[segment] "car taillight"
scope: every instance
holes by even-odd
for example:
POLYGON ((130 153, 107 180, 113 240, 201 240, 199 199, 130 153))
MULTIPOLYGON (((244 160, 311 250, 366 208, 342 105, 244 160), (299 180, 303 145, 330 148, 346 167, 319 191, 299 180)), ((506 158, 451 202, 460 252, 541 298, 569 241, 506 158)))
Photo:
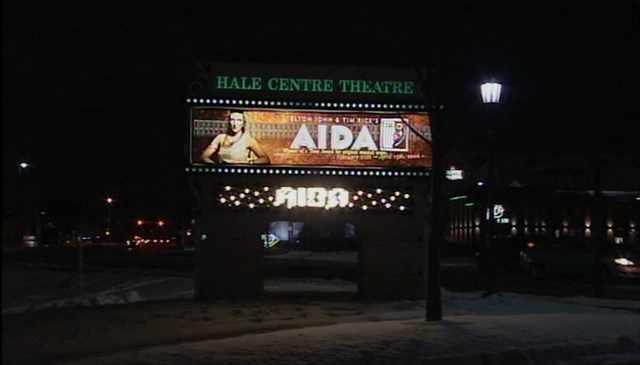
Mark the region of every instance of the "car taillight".
POLYGON ((534 242, 530 241, 528 242, 527 243, 527 247, 530 248, 534 248, 536 246, 534 242))

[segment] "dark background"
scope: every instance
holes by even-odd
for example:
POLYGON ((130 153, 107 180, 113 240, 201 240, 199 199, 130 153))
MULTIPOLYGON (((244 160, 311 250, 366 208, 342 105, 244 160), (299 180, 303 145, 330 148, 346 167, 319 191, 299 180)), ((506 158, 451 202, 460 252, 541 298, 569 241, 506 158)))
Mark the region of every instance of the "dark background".
POLYGON ((634 51, 638 40, 638 4, 634 1, 616 9, 592 8, 576 2, 520 3, 460 2, 451 7, 408 6, 349 9, 323 3, 259 9, 254 5, 235 10, 210 3, 171 5, 103 2, 37 4, 12 0, 3 2, 3 199, 6 211, 16 203, 18 183, 17 162, 24 158, 35 165, 29 177, 43 201, 83 215, 102 215, 105 195, 113 195, 122 215, 156 216, 179 220, 189 215, 189 194, 184 173, 186 129, 185 95, 196 61, 208 61, 406 67, 427 66, 435 72, 440 100, 446 107, 443 122, 447 145, 475 154, 486 146, 486 122, 480 118, 479 83, 492 76, 504 83, 504 117, 496 125, 501 150, 514 155, 539 155, 549 159, 562 155, 586 156, 596 151, 624 156, 637 155, 635 128, 639 121, 637 104, 638 58, 634 51))

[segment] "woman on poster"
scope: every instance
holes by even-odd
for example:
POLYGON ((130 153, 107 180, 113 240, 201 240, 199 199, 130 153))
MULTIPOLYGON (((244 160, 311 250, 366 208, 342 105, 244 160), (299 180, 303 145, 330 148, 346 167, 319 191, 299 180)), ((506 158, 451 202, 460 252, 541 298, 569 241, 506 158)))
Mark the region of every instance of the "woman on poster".
POLYGON ((229 116, 229 123, 227 132, 218 135, 213 140, 205 149, 200 156, 203 162, 214 164, 218 163, 225 164, 269 164, 270 160, 267 154, 265 153, 256 140, 245 131, 245 127, 246 123, 244 113, 240 112, 232 112, 229 116))

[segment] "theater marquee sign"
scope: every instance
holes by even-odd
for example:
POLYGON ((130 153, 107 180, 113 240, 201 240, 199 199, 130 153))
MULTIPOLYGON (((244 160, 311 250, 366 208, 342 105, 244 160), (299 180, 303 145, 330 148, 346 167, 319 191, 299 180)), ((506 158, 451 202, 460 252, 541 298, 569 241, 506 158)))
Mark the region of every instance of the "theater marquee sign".
POLYGON ((373 94, 415 95, 417 89, 414 81, 382 80, 340 79, 291 78, 275 77, 266 78, 261 77, 215 75, 214 90, 261 90, 275 92, 300 92, 331 93, 336 92, 346 94, 352 93, 373 94))
POLYGON ((343 66, 245 64, 225 63, 201 63, 197 68, 194 81, 189 87, 187 102, 189 133, 187 153, 190 166, 185 170, 198 172, 233 173, 239 165, 244 173, 264 173, 259 167, 281 167, 286 174, 296 173, 286 169, 305 168, 304 173, 354 171, 366 176, 372 172, 394 176, 425 175, 432 165, 431 122, 424 93, 426 81, 423 70, 408 68, 386 68, 343 66))
POLYGON ((283 110, 248 108, 193 107, 191 111, 191 164, 264 164, 284 166, 339 167, 431 168, 430 122, 428 114, 423 112, 404 112, 283 110))

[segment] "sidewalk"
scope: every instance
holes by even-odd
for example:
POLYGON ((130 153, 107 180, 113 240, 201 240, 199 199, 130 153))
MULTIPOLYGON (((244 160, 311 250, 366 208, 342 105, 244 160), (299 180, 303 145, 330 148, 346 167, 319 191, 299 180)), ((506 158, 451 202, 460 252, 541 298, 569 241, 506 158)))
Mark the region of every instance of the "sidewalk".
POLYGON ((257 302, 234 303, 226 302, 198 303, 190 301, 171 301, 88 308, 66 308, 3 316, 3 364, 51 363, 54 359, 63 364, 191 364, 195 363, 232 364, 415 364, 554 364, 607 364, 640 364, 640 317, 637 310, 640 303, 627 301, 590 300, 583 305, 577 297, 570 303, 551 298, 506 293, 485 298, 478 293, 455 293, 443 291, 444 320, 440 322, 424 322, 424 301, 358 302, 339 297, 269 297, 257 302), (616 305, 626 309, 610 309, 616 305))
POLYGON ((76 365, 93 364, 276 364, 520 364, 640 364, 640 351, 637 319, 625 314, 599 313, 587 313, 577 314, 555 313, 550 314, 471 316, 456 316, 441 322, 427 323, 420 319, 412 320, 335 324, 330 326, 285 330, 269 333, 244 335, 239 337, 156 347, 67 363, 76 365))
POLYGON ((63 364, 189 364, 193 363, 252 364, 390 364, 640 364, 640 301, 568 297, 560 298, 521 294, 503 293, 484 298, 479 292, 454 292, 443 290, 444 321, 424 322, 425 300, 376 302, 353 300, 354 288, 352 283, 336 280, 306 279, 276 279, 265 282, 267 294, 262 300, 247 302, 195 302, 191 300, 192 284, 189 278, 153 276, 148 277, 133 273, 95 273, 88 275, 80 297, 74 286, 69 287, 69 274, 29 269, 30 277, 4 266, 3 273, 27 279, 23 281, 7 280, 17 287, 3 284, 3 364, 36 364, 57 362, 63 364), (43 287, 49 288, 51 293, 67 293, 72 296, 29 299, 31 304, 25 307, 18 294, 24 294, 28 300, 33 293, 47 294, 43 287))

